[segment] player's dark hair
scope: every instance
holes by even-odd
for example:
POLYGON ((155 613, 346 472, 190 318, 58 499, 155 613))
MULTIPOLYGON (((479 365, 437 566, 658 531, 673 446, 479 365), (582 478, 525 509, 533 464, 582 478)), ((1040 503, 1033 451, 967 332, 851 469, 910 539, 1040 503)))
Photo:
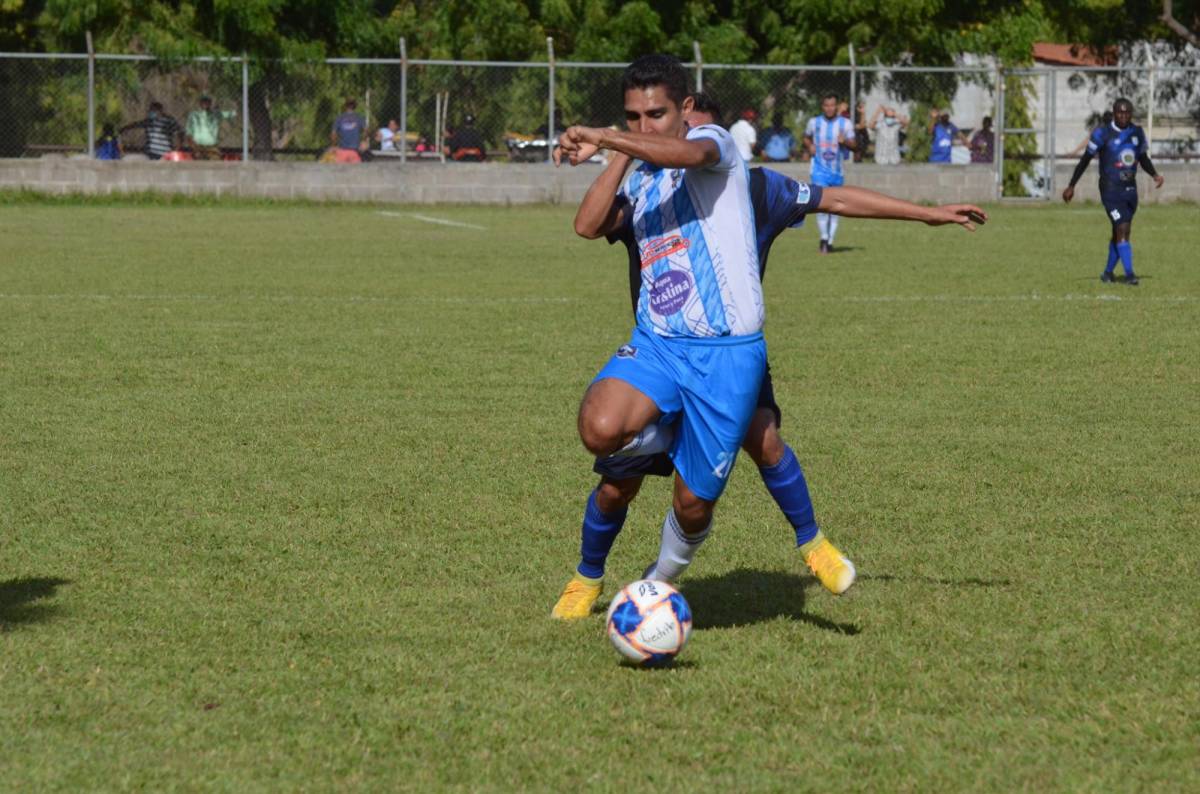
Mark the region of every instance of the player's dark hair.
POLYGON ((622 94, 632 89, 643 89, 659 86, 663 87, 669 100, 680 107, 688 94, 688 83, 687 72, 678 58, 664 54, 653 54, 640 57, 634 61, 625 69, 622 80, 622 94))
POLYGON ((821 97, 822 104, 825 100, 832 99, 836 102, 839 100, 839 95, 833 92, 829 92, 821 97))
POLYGON ((1133 105, 1131 101, 1123 97, 1117 99, 1113 104, 1113 109, 1114 113, 1117 112, 1119 107, 1124 106, 1131 114, 1133 111, 1133 105))
POLYGON ((691 95, 693 102, 693 108, 696 112, 705 113, 713 117, 713 123, 719 126, 723 126, 723 116, 721 108, 718 102, 710 95, 705 92, 696 92, 691 95))
POLYGON ((991 116, 984 116, 982 119, 982 127, 986 128, 990 128, 993 124, 993 120, 991 116))

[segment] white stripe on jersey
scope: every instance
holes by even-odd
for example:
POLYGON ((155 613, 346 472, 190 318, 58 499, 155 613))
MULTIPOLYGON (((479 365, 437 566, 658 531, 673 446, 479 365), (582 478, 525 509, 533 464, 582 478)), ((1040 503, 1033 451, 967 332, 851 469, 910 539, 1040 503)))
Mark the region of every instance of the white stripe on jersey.
POLYGON ((838 116, 831 120, 822 115, 809 120, 806 128, 805 135, 812 138, 816 151, 812 159, 810 173, 814 175, 821 170, 836 175, 842 175, 842 166, 841 147, 838 142, 839 132, 845 141, 851 141, 855 138, 853 126, 848 118, 838 116))
POLYGON ((704 169, 664 169, 642 162, 628 176, 620 189, 633 211, 632 225, 642 258, 642 282, 637 311, 638 325, 663 336, 704 337, 753 334, 761 330, 765 316, 747 168, 727 130, 708 124, 689 131, 689 140, 708 138, 718 143, 720 161, 704 169))

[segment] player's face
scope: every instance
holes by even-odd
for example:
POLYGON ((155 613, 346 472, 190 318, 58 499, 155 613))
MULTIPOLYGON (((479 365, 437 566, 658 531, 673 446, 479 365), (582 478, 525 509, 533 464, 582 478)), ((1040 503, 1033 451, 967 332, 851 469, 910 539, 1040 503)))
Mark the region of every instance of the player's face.
POLYGON ((625 111, 627 127, 632 132, 669 135, 675 137, 682 137, 686 132, 685 117, 692 111, 693 101, 690 97, 685 98, 682 107, 674 103, 667 94, 665 86, 656 85, 650 87, 629 89, 625 94, 625 111))
POLYGON ((1123 129, 1127 127, 1131 123, 1132 113, 1132 109, 1130 106, 1121 104, 1114 107, 1113 112, 1113 118, 1115 123, 1118 128, 1123 129))
POLYGON ((837 112, 837 101, 832 98, 827 98, 822 101, 821 107, 823 115, 827 118, 831 119, 835 117, 837 112))

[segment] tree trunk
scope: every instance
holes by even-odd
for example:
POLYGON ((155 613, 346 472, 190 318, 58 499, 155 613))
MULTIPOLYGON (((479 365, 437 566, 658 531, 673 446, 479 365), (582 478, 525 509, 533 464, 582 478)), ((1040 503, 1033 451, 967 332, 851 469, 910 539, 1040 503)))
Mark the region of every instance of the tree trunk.
POLYGON ((252 159, 265 161, 273 159, 272 123, 268 97, 268 76, 264 75, 251 83, 248 90, 248 99, 252 141, 251 154, 252 159))

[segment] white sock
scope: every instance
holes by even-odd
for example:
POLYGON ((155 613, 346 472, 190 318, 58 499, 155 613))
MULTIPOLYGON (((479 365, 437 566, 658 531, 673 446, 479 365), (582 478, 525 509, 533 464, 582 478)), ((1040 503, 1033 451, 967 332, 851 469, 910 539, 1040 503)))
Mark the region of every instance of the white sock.
POLYGON ((826 213, 817 213, 816 217, 820 239, 826 241, 829 239, 829 226, 831 215, 826 213))
POLYGON ((832 246, 837 229, 839 220, 839 216, 830 214, 828 216, 828 233, 827 240, 832 246))
POLYGON ((699 535, 685 535, 677 520, 673 508, 668 510, 663 526, 659 556, 656 562, 645 573, 643 578, 672 582, 676 580, 687 570, 700 546, 712 531, 712 520, 699 535))
POLYGON ((674 425, 662 425, 652 422, 640 431, 634 439, 611 456, 614 457, 626 457, 652 455, 669 450, 674 438, 674 425))

